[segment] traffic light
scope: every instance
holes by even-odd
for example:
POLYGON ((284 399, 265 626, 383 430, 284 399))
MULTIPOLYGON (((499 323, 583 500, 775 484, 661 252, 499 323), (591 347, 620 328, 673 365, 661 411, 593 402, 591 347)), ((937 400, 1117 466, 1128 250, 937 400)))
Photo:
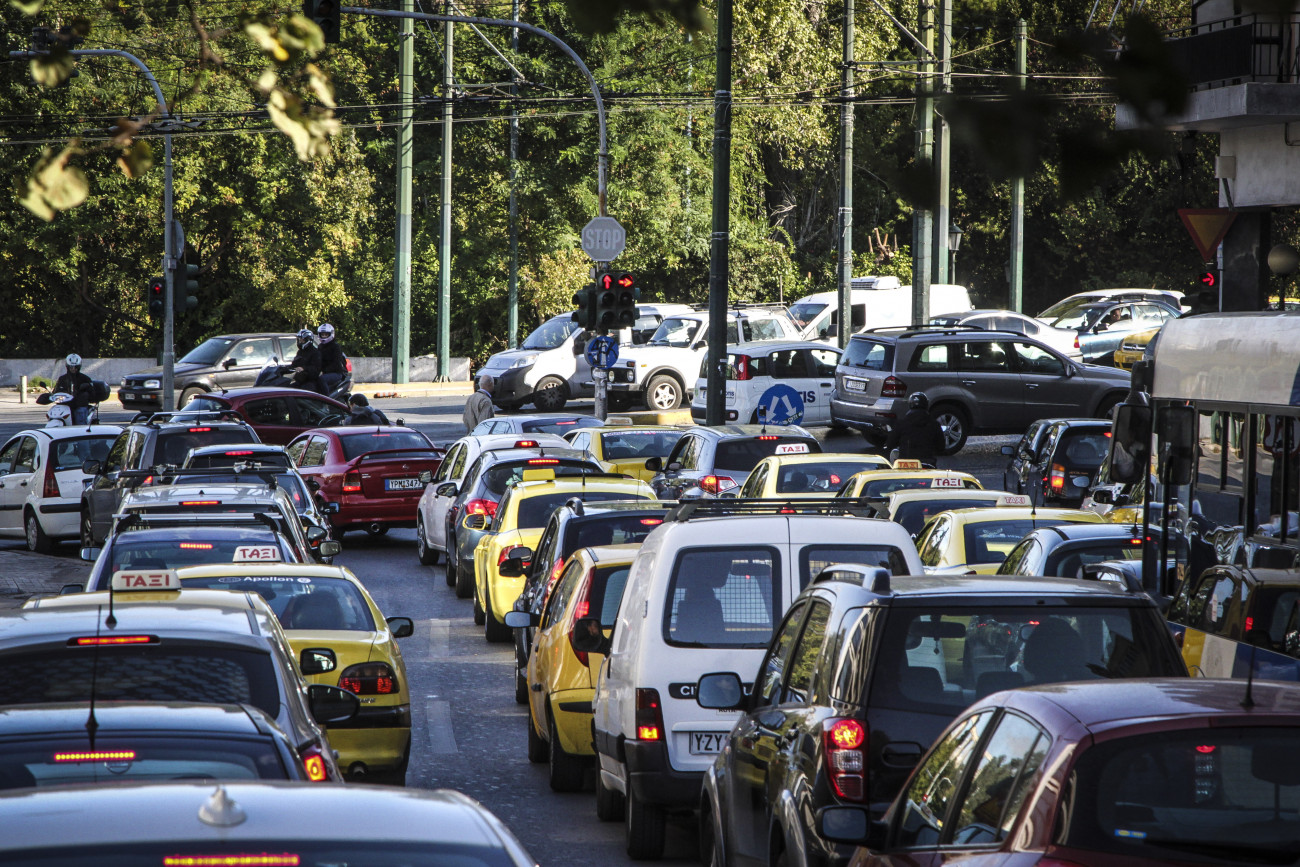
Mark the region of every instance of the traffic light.
POLYGON ((613 281, 615 294, 614 312, 616 321, 614 327, 619 329, 633 327, 638 318, 637 305, 640 295, 640 289, 636 287, 634 274, 628 273, 622 273, 615 276, 613 281))
POLYGON ((337 0, 304 0, 303 7, 303 14, 315 22, 321 28, 325 43, 338 43, 340 33, 340 19, 341 3, 337 0))
POLYGON ((574 294, 573 299, 575 309, 571 317, 573 321, 577 323, 584 329, 590 331, 595 330, 596 326, 595 307, 595 295, 596 287, 588 285, 574 294))
POLYGON ((173 308, 175 315, 197 308, 198 300, 195 294, 199 288, 198 277, 200 267, 196 264, 177 262, 173 275, 173 308))
POLYGON ((1198 282, 1201 288, 1196 292, 1191 300, 1192 314, 1214 313, 1219 311, 1220 297, 1217 276, 1213 271, 1207 269, 1198 275, 1198 282))
POLYGON ((150 282, 147 292, 149 313, 151 317, 157 318, 162 316, 164 311, 165 291, 165 277, 155 277, 150 282))
POLYGON ((595 294, 595 330, 602 333, 619 327, 617 323, 617 288, 615 275, 609 272, 601 272, 597 277, 597 284, 595 294))

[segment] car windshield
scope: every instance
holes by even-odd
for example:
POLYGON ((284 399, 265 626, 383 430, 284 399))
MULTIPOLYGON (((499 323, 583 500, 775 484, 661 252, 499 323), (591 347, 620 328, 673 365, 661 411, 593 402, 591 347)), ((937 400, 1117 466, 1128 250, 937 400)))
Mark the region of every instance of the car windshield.
POLYGON ((214 845, 206 839, 195 842, 180 840, 154 841, 107 845, 62 846, 54 842, 45 843, 36 851, 6 851, 5 858, 6 867, 136 867, 140 865, 261 863, 292 864, 298 867, 420 867, 514 867, 515 863, 506 849, 477 845, 440 842, 398 842, 372 839, 361 842, 337 839, 331 834, 318 835, 318 839, 307 839, 300 835, 288 834, 281 838, 239 840, 239 849, 214 845), (284 854, 272 862, 265 855, 247 856, 247 860, 235 861, 225 855, 232 851, 284 854))
POLYGON ((664 611, 664 637, 669 645, 709 648, 766 648, 774 626, 774 618, 784 611, 779 580, 779 556, 775 549, 756 546, 740 548, 687 549, 680 554, 673 570, 664 611))
POLYGON ((963 499, 959 500, 939 498, 909 501, 898 505, 891 517, 893 521, 899 523, 912 535, 918 534, 930 518, 943 512, 961 508, 992 507, 996 505, 998 499, 992 496, 986 499, 963 499))
POLYGON ((540 528, 544 526, 554 510, 570 500, 577 498, 589 503, 616 500, 631 500, 646 499, 630 492, 620 491, 588 491, 580 495, 573 490, 558 493, 546 494, 528 497, 519 502, 516 520, 516 529, 540 528))
POLYGON ((1056 316, 1048 320, 1048 324, 1057 328, 1075 330, 1083 330, 1089 328, 1100 317, 1106 306, 1093 303, 1082 303, 1065 309, 1056 316))
POLYGON ((668 345, 678 347, 685 347, 689 346, 700 327, 700 320, 677 317, 670 317, 663 320, 649 341, 650 345, 668 345))
POLYGON ((603 426, 602 422, 595 418, 587 416, 576 416, 572 418, 554 419, 544 419, 520 422, 520 426, 523 433, 544 433, 562 435, 582 428, 603 426))
POLYGON ((835 461, 828 462, 789 464, 780 467, 776 477, 776 493, 823 493, 831 497, 846 479, 858 472, 879 466, 879 464, 867 461, 835 461))
MULTIPOLYGON (((1102 852, 1143 863, 1292 864, 1297 852, 1297 810, 1300 806, 1300 730, 1293 727, 1252 726, 1167 730, 1107 741, 1085 750, 1067 777, 1061 797, 1072 809, 1059 811, 1057 838, 1070 848, 1102 852)), ((1166 686, 1176 693, 1176 684, 1166 686)))
POLYGON ((839 545, 804 545, 800 555, 800 587, 805 587, 825 569, 838 564, 853 564, 866 567, 878 567, 886 569, 893 575, 909 575, 911 570, 906 558, 898 547, 890 545, 862 545, 843 544, 839 545))
POLYGON ((967 564, 992 564, 1001 563, 1015 546, 1028 534, 1039 528, 1058 526, 1069 522, 1058 520, 1025 518, 968 523, 963 526, 964 546, 967 564))
POLYGON ((778 449, 784 445, 788 450, 791 443, 800 447, 798 452, 820 452, 821 448, 817 441, 809 437, 800 437, 767 435, 762 437, 750 437, 742 439, 725 440, 718 443, 714 463, 715 469, 739 473, 748 473, 764 458, 777 453, 778 449))
POLYGON ((1111 433, 1105 430, 1066 430, 1056 447, 1056 460, 1063 460, 1069 469, 1097 470, 1108 455, 1111 433))
MULTIPOLYGON (((268 529, 261 531, 249 529, 235 538, 208 539, 196 538, 177 538, 131 539, 128 533, 111 540, 107 553, 110 558, 110 567, 102 571, 105 586, 114 572, 126 569, 173 569, 178 567, 211 563, 231 563, 249 556, 248 548, 274 547, 281 552, 282 559, 292 563, 296 559, 286 554, 274 533, 268 529)), ((190 532, 188 537, 203 536, 197 532, 190 532)))
POLYGON ((210 365, 216 364, 236 341, 229 338, 210 338, 180 359, 178 363, 210 365))
POLYGON ((232 468, 239 463, 252 463, 269 468, 287 469, 289 465, 288 455, 282 451, 265 451, 233 448, 214 453, 207 453, 190 456, 183 466, 187 468, 232 468))
POLYGON ((563 549, 567 554, 581 548, 618 544, 640 543, 658 526, 663 523, 662 511, 657 515, 639 514, 624 515, 618 514, 608 514, 569 523, 570 531, 563 549))
POLYGON ((554 459, 538 458, 508 463, 504 462, 489 468, 482 473, 482 487, 489 493, 499 498, 506 490, 509 485, 522 480, 524 471, 532 469, 550 469, 559 477, 598 474, 604 472, 599 466, 589 461, 573 459, 554 459))
POLYGON ((824 303, 800 302, 790 306, 789 313, 797 326, 802 329, 817 318, 829 305, 824 303))
POLYGON ((54 440, 51 445, 51 453, 55 471, 75 470, 79 471, 85 460, 104 461, 116 437, 115 435, 97 435, 82 437, 54 440))
POLYGON ((532 331, 525 339, 521 348, 536 350, 548 350, 561 346, 572 333, 581 329, 580 324, 568 318, 553 318, 532 331))
POLYGON ((198 426, 191 428, 180 428, 159 431, 155 448, 154 465, 164 464, 177 467, 182 465, 191 450, 202 446, 247 443, 253 440, 254 436, 250 431, 239 428, 229 428, 221 429, 204 426, 198 426))
POLYGON ((610 461, 634 459, 647 459, 653 456, 666 457, 682 436, 682 431, 676 430, 657 431, 653 430, 629 430, 605 433, 601 434, 604 459, 610 461))
POLYGON ((373 632, 376 627, 371 611, 359 589, 347 579, 325 576, 240 575, 236 576, 217 576, 187 577, 182 581, 186 587, 196 586, 202 588, 256 592, 264 598, 275 612, 283 627, 288 630, 300 629, 358 631, 373 632))
POLYGON ((1126 677, 1186 676, 1164 623, 1152 608, 1132 606, 1091 606, 1084 600, 1074 600, 1065 608, 1050 614, 1041 607, 1030 604, 962 606, 956 603, 906 607, 902 604, 891 607, 872 667, 879 675, 871 679, 871 705, 913 711, 919 706, 954 714, 992 692, 1028 685, 1126 677))
POLYGON ((345 459, 350 461, 361 455, 372 452, 405 449, 423 451, 432 451, 434 447, 424 435, 415 431, 376 431, 356 434, 343 435, 339 437, 345 459))

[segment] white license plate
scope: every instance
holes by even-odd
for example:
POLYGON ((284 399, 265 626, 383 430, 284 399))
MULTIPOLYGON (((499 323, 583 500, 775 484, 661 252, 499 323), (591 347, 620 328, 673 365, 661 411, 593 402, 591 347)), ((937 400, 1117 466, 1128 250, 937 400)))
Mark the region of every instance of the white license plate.
POLYGON ((694 755, 720 754, 727 734, 722 732, 689 732, 689 752, 694 755))
POLYGON ((849 391, 860 392, 865 392, 867 384, 866 381, 846 378, 844 381, 845 390, 849 391))
POLYGON ((395 491, 419 489, 421 484, 418 478, 389 478, 385 480, 385 490, 390 491, 395 491))

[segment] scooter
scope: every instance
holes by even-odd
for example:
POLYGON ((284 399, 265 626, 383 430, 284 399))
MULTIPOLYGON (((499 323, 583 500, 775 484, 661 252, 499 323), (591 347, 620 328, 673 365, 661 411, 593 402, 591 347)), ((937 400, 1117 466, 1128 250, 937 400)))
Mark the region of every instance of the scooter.
MULTIPOLYGON (((66 392, 53 392, 38 395, 35 402, 39 405, 48 406, 46 428, 69 427, 73 425, 71 404, 74 399, 73 395, 66 392)), ((98 408, 99 402, 108 399, 111 393, 109 386, 104 381, 93 381, 87 385, 83 384, 79 388, 87 392, 89 413, 88 425, 99 424, 98 408)))
POLYGON ((281 365, 277 357, 273 356, 262 370, 255 381, 254 386, 298 388, 319 393, 344 403, 348 402, 353 384, 350 359, 347 362, 348 372, 332 390, 327 391, 317 381, 318 388, 297 386, 292 383, 292 366, 281 365))

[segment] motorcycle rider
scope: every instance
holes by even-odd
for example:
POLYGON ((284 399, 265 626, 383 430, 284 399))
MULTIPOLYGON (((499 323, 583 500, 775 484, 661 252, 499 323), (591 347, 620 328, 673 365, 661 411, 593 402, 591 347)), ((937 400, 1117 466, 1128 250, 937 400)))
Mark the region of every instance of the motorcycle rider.
POLYGON ((928 396, 921 392, 916 392, 908 397, 908 411, 898 423, 891 427, 884 446, 885 455, 897 447, 900 458, 920 460, 924 464, 937 467, 937 457, 944 447, 944 435, 941 427, 931 414, 928 396))
POLYGON ((347 375, 347 360, 345 354, 335 339, 335 329, 330 323, 322 323, 317 330, 321 363, 320 383, 322 394, 332 395, 347 375))
POLYGON ((349 401, 351 413, 346 425, 390 425, 389 420, 383 412, 369 405, 368 399, 362 394, 358 393, 350 396, 349 401))
POLYGON ((57 378, 53 391, 57 393, 61 392, 72 396, 72 400, 67 405, 72 412, 72 425, 80 425, 88 423, 90 414, 90 403, 92 380, 85 374, 81 373, 82 359, 77 353, 71 353, 65 357, 66 372, 57 378))
POLYGON ((297 333, 298 350, 289 366, 293 374, 289 386, 316 391, 321 373, 321 352, 317 347, 311 330, 304 328, 297 333))

